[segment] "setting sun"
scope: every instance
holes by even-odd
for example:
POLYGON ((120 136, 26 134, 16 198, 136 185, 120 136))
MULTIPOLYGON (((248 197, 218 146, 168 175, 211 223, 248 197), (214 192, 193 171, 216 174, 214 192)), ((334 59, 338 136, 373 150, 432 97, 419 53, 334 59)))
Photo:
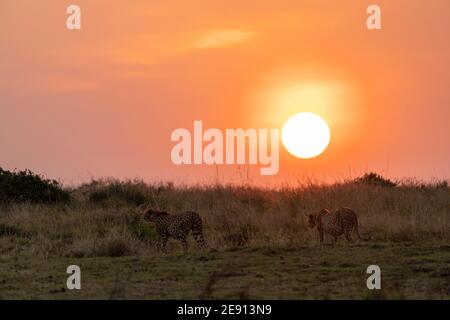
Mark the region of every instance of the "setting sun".
POLYGON ((306 159, 313 158, 321 154, 328 146, 330 139, 330 131, 326 122, 319 116, 313 113, 304 112, 296 114, 287 120, 284 125, 282 131, 282 140, 283 144, 289 153, 299 158, 306 159))

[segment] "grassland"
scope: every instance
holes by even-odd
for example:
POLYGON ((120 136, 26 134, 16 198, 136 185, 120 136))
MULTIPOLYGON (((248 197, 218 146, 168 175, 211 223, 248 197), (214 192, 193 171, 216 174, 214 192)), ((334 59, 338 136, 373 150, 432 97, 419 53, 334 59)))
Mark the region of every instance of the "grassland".
POLYGON ((0 299, 38 298, 43 299, 129 299, 206 298, 337 299, 341 298, 450 299, 450 190, 446 183, 422 184, 409 182, 396 185, 352 181, 333 185, 309 185, 271 190, 248 187, 214 186, 175 187, 169 184, 149 185, 139 181, 95 181, 70 190, 71 201, 51 204, 27 203, 10 203, 2 205, 0 212, 0 299), (142 204, 171 212, 194 210, 200 213, 205 222, 205 233, 210 249, 200 252, 192 242, 189 254, 183 254, 177 242, 169 242, 169 254, 160 253, 156 246, 157 236, 153 227, 143 223, 137 207, 142 204), (318 244, 316 234, 305 226, 305 214, 327 207, 336 208, 343 206, 353 207, 359 215, 362 234, 374 237, 373 241, 348 244, 343 239, 335 246, 318 244), (80 265, 82 272, 82 291, 65 290, 66 269, 69 264, 80 265), (366 267, 372 264, 380 265, 382 272, 382 291, 371 291, 366 288, 366 267))
POLYGON ((222 299, 427 299, 448 299, 450 295, 450 246, 419 245, 410 243, 394 244, 378 243, 376 244, 329 247, 301 246, 296 248, 258 247, 224 250, 216 252, 183 254, 178 253, 117 257, 62 258, 18 260, 13 258, 1 258, 2 276, 0 283, 0 298, 17 299, 222 299), (65 270, 69 264, 78 264, 82 271, 82 290, 67 290, 65 285, 66 277, 65 270), (366 267, 372 264, 378 264, 382 271, 382 291, 371 291, 366 288, 366 267))

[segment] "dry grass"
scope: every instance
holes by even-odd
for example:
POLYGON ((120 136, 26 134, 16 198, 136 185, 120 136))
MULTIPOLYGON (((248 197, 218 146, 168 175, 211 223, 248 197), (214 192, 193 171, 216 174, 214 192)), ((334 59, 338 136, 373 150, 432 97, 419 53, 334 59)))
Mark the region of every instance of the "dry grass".
POLYGON ((265 246, 295 246, 316 243, 316 234, 305 227, 304 215, 324 207, 335 208, 346 206, 355 209, 359 216, 361 233, 370 233, 376 241, 389 242, 411 241, 449 243, 450 237, 450 192, 447 186, 426 186, 414 184, 387 187, 350 183, 327 186, 314 185, 276 190, 269 190, 246 187, 220 186, 175 188, 171 185, 147 185, 141 182, 129 182, 106 181, 84 185, 72 191, 74 200, 69 205, 35 205, 19 204, 3 208, 0 212, 0 247, 3 254, 27 254, 48 257, 54 256, 69 257, 109 256, 114 257, 155 251, 157 236, 152 227, 141 223, 137 214, 137 205, 145 203, 155 208, 175 212, 190 210, 198 211, 204 220, 206 238, 210 246, 218 250, 232 247, 265 246))
POLYGON ((338 298, 425 298, 448 299, 448 291, 450 251, 450 191, 447 184, 426 185, 411 183, 389 186, 360 183, 345 183, 328 186, 312 185, 274 190, 229 186, 175 187, 171 185, 148 185, 138 181, 95 181, 71 191, 72 201, 65 204, 48 205, 18 204, 0 207, 0 292, 2 298, 109 298, 113 299, 146 298, 156 299, 173 298, 295 298, 329 299, 338 298), (147 204, 153 208, 175 212, 195 210, 204 218, 205 235, 210 247, 217 250, 197 251, 193 242, 189 254, 183 254, 178 243, 169 241, 169 254, 162 254, 157 249, 158 237, 153 227, 142 223, 137 207, 141 204, 147 204), (376 240, 347 245, 344 239, 334 248, 317 245, 316 233, 306 228, 304 215, 324 207, 337 208, 344 206, 352 207, 358 212, 362 235, 369 233, 376 240), (383 271, 383 290, 375 295, 365 287, 365 268, 372 263, 381 264, 383 271), (63 288, 66 277, 65 268, 71 264, 79 264, 83 270, 83 290, 71 293, 63 288))

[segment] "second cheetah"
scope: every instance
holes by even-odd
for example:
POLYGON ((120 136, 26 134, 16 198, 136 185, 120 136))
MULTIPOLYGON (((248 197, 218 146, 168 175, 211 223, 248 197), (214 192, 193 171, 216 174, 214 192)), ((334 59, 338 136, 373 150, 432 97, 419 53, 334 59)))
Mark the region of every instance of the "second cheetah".
POLYGON ((320 242, 323 242, 324 238, 324 233, 332 235, 335 243, 340 235, 344 234, 346 238, 350 243, 351 239, 351 234, 354 229, 358 239, 363 240, 367 240, 361 238, 358 228, 358 221, 356 213, 352 209, 348 208, 341 208, 333 212, 327 209, 322 209, 319 213, 313 214, 309 214, 308 217, 307 223, 310 228, 317 228, 319 235, 320 242))
POLYGON ((166 212, 151 210, 146 210, 144 217, 145 220, 154 224, 157 232, 161 239, 161 247, 163 251, 165 251, 167 242, 169 238, 173 238, 182 242, 185 253, 188 249, 187 238, 191 230, 199 247, 205 247, 206 243, 203 234, 203 225, 202 220, 198 213, 192 211, 176 214, 170 214, 166 212))

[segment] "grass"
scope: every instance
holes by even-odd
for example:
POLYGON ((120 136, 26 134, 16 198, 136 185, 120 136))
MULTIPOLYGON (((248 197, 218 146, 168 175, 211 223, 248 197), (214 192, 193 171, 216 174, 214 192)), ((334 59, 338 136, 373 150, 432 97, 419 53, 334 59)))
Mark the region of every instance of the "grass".
POLYGON ((154 254, 114 258, 94 257, 80 259, 66 258, 57 258, 46 261, 32 259, 28 261, 2 258, 0 264, 3 270, 7 270, 0 281, 0 294, 2 298, 21 299, 218 299, 410 299, 448 299, 450 294, 450 246, 378 243, 366 245, 339 245, 333 248, 310 246, 292 248, 270 247, 258 247, 226 250, 206 253, 196 252, 185 255, 175 252, 165 255, 154 254), (78 264, 82 271, 82 289, 71 291, 65 288, 66 275, 65 270, 69 264, 78 264), (372 264, 378 264, 382 271, 382 289, 377 292, 366 289, 366 267, 372 264))
POLYGON ((363 180, 326 185, 309 185, 271 190, 241 186, 205 186, 175 187, 170 184, 149 185, 139 181, 94 181, 71 190, 71 201, 52 204, 14 203, 0 206, 0 298, 149 298, 153 299, 176 298, 277 298, 284 299, 387 298, 450 299, 450 190, 447 183, 426 184, 414 182, 378 183, 384 179, 376 174, 376 183, 368 183, 369 175, 363 180), (209 252, 199 252, 192 243, 190 253, 184 256, 178 243, 169 241, 169 254, 162 254, 157 249, 158 237, 153 227, 142 222, 138 206, 142 204, 171 212, 195 210, 203 217, 209 252), (347 245, 343 240, 335 247, 317 244, 317 234, 305 226, 305 215, 323 208, 336 208, 345 206, 353 208, 358 214, 361 234, 373 236, 374 241, 347 245), (379 264, 382 270, 382 291, 370 291, 365 288, 366 269, 369 264, 379 264), (80 265, 82 272, 82 290, 76 292, 64 290, 68 264, 80 265))

